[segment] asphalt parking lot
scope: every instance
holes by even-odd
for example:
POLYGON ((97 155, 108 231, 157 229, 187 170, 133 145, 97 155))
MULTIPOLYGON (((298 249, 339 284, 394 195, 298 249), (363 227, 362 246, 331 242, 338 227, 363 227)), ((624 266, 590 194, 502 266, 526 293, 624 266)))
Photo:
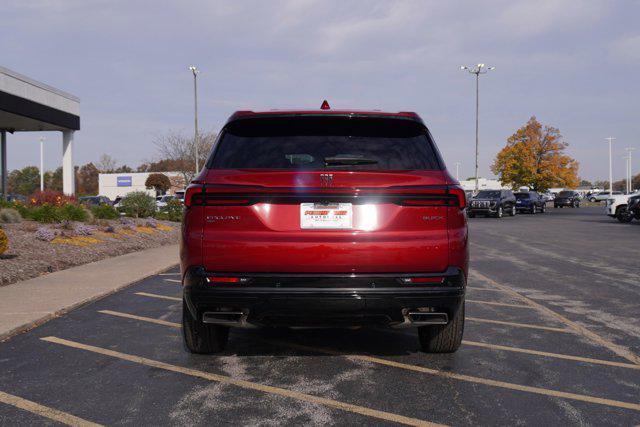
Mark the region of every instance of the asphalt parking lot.
POLYGON ((472 273, 467 296, 465 340, 457 354, 431 356, 420 352, 414 330, 288 330, 274 329, 232 330, 228 350, 220 356, 193 356, 184 351, 179 326, 181 309, 179 276, 176 269, 148 279, 0 344, 0 425, 53 424, 62 423, 207 425, 214 424, 267 425, 284 424, 407 424, 412 425, 529 424, 637 425, 640 421, 640 261, 639 254, 640 222, 621 224, 603 215, 601 208, 552 209, 545 214, 470 219, 472 273))

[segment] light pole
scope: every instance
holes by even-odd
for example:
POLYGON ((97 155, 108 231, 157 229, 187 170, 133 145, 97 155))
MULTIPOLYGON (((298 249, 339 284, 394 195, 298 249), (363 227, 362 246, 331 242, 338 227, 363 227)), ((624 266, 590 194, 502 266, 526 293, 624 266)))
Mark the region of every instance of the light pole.
POLYGON ((479 146, 479 76, 482 74, 486 74, 487 72, 496 69, 492 66, 488 67, 484 64, 480 63, 475 66, 467 67, 469 66, 461 66, 460 69, 468 71, 470 74, 474 74, 476 77, 476 109, 475 132, 475 141, 476 147, 475 158, 475 192, 477 193, 479 189, 478 176, 478 168, 479 146))
POLYGON ((39 141, 40 139, 40 191, 44 191, 44 141, 45 137, 44 136, 40 136, 39 141))
POLYGON ((456 180, 459 181, 459 167, 461 164, 461 162, 455 162, 456 168, 456 180))
POLYGON ((194 120, 195 124, 194 133, 194 139, 195 161, 195 172, 197 176, 199 169, 198 141, 198 114, 197 91, 197 75, 199 71, 196 66, 192 65, 188 67, 190 69, 193 75, 194 89, 194 120))
POLYGON ((634 147, 626 147, 625 150, 626 150, 628 154, 627 161, 627 179, 628 193, 631 193, 633 189, 632 186, 632 180, 633 176, 632 171, 632 151, 636 150, 635 149, 634 147))
POLYGON ((611 196, 613 192, 612 187, 612 141, 617 139, 613 137, 609 137, 604 139, 608 140, 609 146, 609 195, 611 196))

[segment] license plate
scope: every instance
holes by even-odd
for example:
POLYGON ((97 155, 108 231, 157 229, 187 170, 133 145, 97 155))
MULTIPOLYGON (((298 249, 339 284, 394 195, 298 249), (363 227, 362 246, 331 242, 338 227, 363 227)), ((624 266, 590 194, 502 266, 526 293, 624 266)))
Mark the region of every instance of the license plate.
POLYGON ((302 229, 351 229, 353 226, 353 211, 351 203, 320 204, 321 203, 302 203, 300 206, 300 221, 302 229))

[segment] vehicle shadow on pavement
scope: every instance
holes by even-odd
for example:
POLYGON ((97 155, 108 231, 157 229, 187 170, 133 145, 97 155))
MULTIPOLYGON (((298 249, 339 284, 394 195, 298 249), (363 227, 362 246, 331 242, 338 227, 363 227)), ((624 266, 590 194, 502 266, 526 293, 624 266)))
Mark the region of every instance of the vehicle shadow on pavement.
POLYGON ((276 328, 261 328, 253 330, 232 330, 227 351, 237 356, 308 356, 332 354, 338 355, 365 354, 384 356, 395 356, 415 354, 419 349, 417 330, 413 329, 402 330, 365 328, 357 329, 298 329, 276 328))

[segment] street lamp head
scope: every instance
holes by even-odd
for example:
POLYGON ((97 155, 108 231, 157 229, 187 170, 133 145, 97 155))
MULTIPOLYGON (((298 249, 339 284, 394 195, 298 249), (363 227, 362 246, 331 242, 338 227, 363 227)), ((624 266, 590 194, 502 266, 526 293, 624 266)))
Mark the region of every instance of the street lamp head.
POLYGON ((488 70, 494 70, 497 68, 494 66, 490 66, 492 67, 488 67, 488 70))
POLYGON ((468 70, 468 67, 466 66, 460 66, 460 70, 468 70))
POLYGON ((477 67, 481 69, 481 68, 485 67, 485 64, 483 63, 479 63, 481 64, 477 64, 477 67))
POLYGON ((197 67, 193 65, 191 65, 190 67, 189 65, 189 70, 193 72, 195 74, 199 73, 199 71, 197 67))

